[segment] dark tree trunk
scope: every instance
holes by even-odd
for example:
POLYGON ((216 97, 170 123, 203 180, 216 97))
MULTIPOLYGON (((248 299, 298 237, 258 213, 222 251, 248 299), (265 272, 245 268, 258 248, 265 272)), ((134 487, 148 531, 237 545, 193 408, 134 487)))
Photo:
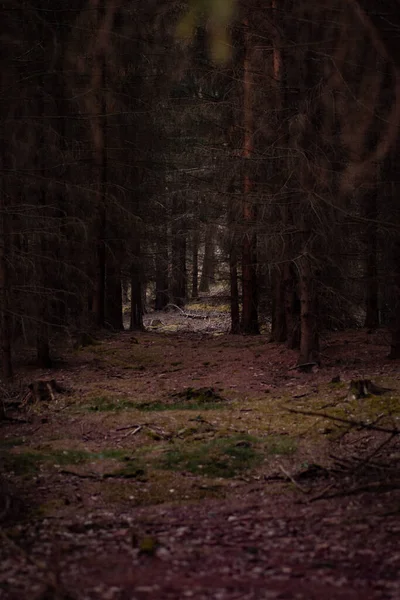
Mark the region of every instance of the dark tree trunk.
POLYGON ((386 162, 385 174, 388 182, 390 182, 388 192, 388 203, 391 210, 391 215, 392 221, 398 226, 393 233, 393 238, 390 242, 391 254, 389 262, 391 268, 390 287, 390 298, 391 296, 390 311, 392 316, 390 328, 391 332, 391 346, 389 358, 394 359, 400 359, 400 237, 399 233, 400 229, 400 214, 399 205, 400 183, 400 136, 397 142, 386 162))
POLYGON ((199 238, 199 232, 197 226, 193 232, 192 241, 192 299, 198 298, 199 291, 198 286, 198 277, 199 273, 198 266, 199 238))
POLYGON ((186 234, 184 222, 184 217, 186 208, 184 199, 175 194, 173 201, 173 220, 171 234, 172 232, 171 267, 171 293, 173 301, 177 306, 182 306, 186 303, 187 287, 186 254, 186 234))
MULTIPOLYGON (((12 361, 10 297, 8 262, 9 248, 10 241, 8 223, 8 215, 6 201, 7 196, 5 192, 3 179, 0 186, 0 333, 1 355, 1 362, 2 374, 4 378, 11 378, 13 375, 12 361)), ((0 150, 0 170, 6 171, 4 140, 3 141, 3 146, 0 150)), ((0 410, 2 405, 0 400, 0 410)))
POLYGON ((375 186, 367 195, 365 199, 367 225, 366 232, 366 316, 364 325, 366 328, 373 329, 379 327, 379 294, 378 271, 378 256, 377 258, 378 246, 377 217, 378 217, 377 198, 378 189, 375 186))
POLYGON ((284 295, 285 315, 287 335, 287 346, 291 349, 298 349, 300 345, 300 302, 297 291, 298 283, 292 263, 287 262, 284 267, 284 295))
POLYGON ((227 241, 228 247, 230 288, 230 309, 231 321, 230 334, 240 334, 240 318, 239 295, 238 268, 238 258, 237 249, 238 245, 237 224, 237 218, 238 208, 235 195, 235 179, 233 178, 228 187, 228 194, 227 225, 228 237, 227 241))
POLYGON ((107 265, 106 282, 106 315, 105 315, 107 324, 116 330, 123 330, 122 292, 121 277, 120 269, 109 260, 107 265))
MULTIPOLYGON (((241 329, 244 334, 259 334, 258 313, 257 273, 256 233, 250 231, 245 234, 242 249, 242 310, 241 329)), ((250 219, 245 217, 245 221, 250 225, 250 219)))
POLYGON ((47 323, 39 323, 38 328, 36 345, 37 353, 37 363, 40 368, 52 368, 52 360, 50 354, 49 336, 48 327, 47 323))
POLYGON ((240 323, 239 300, 238 277, 238 264, 236 247, 232 244, 229 255, 230 279, 230 305, 231 323, 230 334, 236 334, 240 333, 240 323))
POLYGON ((122 280, 121 286, 122 288, 122 299, 123 305, 125 305, 129 302, 128 301, 129 281, 127 280, 125 276, 124 277, 122 280))
POLYGON ((272 277, 272 316, 271 335, 270 340, 273 342, 284 342, 287 338, 287 332, 285 308, 285 290, 283 272, 283 268, 275 268, 272 277))
POLYGON ((299 283, 301 311, 300 318, 301 328, 300 353, 298 363, 303 364, 313 362, 319 362, 319 345, 317 321, 316 306, 316 284, 309 257, 305 255, 299 260, 299 283))
POLYGON ((391 292, 392 300, 392 305, 391 307, 393 316, 391 326, 391 345, 389 357, 391 359, 400 359, 400 240, 396 240, 393 245, 393 264, 391 292))
POLYGON ((166 212, 164 208, 160 214, 160 218, 162 225, 158 228, 156 242, 155 271, 155 310, 163 310, 169 304, 169 291, 168 268, 169 261, 168 246, 168 236, 166 212))
MULTIPOLYGON (((99 328, 105 325, 105 298, 106 292, 105 288, 106 266, 106 225, 107 221, 106 208, 106 200, 108 176, 107 137, 107 111, 106 92, 107 86, 105 48, 101 48, 101 52, 96 53, 93 63, 92 81, 96 84, 91 93, 96 94, 92 108, 91 121, 94 152, 94 161, 96 184, 96 196, 98 220, 97 224, 95 281, 93 303, 94 322, 99 328), (95 113, 97 103, 97 115, 95 113)), ((98 28, 100 28, 105 19, 105 0, 101 0, 96 4, 98 28)))
MULTIPOLYGON (((104 326, 105 320, 105 289, 106 267, 106 248, 105 244, 106 228, 106 212, 104 207, 100 208, 100 213, 98 231, 98 236, 96 244, 96 262, 95 285, 94 289, 92 307, 94 319, 94 323, 99 327, 104 326)), ((103 204, 103 199, 99 200, 103 204)))
MULTIPOLYGON (((43 125, 42 125, 38 141, 37 160, 37 164, 41 177, 41 187, 38 196, 38 214, 42 222, 42 229, 36 236, 35 250, 38 258, 36 275, 37 293, 36 316, 36 342, 37 362, 39 367, 44 368, 51 368, 52 364, 50 352, 49 332, 50 314, 50 290, 54 284, 50 275, 48 259, 53 256, 53 248, 50 247, 50 242, 48 237, 46 220, 51 211, 46 182, 48 175, 46 168, 46 155, 47 151, 46 142, 43 125)), ((46 116, 46 100, 47 92, 43 74, 40 78, 39 100, 40 114, 46 116)))
POLYGON ((249 38, 248 24, 245 20, 244 27, 243 100, 243 128, 244 132, 243 147, 243 155, 245 159, 245 170, 243 188, 243 208, 242 212, 243 220, 242 263, 242 308, 241 331, 246 334, 259 334, 258 312, 257 267, 257 237, 256 232, 257 212, 255 203, 251 200, 252 184, 250 172, 250 161, 253 151, 253 83, 251 63, 252 50, 249 38))
POLYGON ((215 273, 214 239, 214 227, 211 223, 206 226, 205 239, 204 253, 201 277, 199 291, 204 293, 208 293, 210 289, 210 284, 213 282, 215 273))
POLYGON ((140 240, 137 240, 135 244, 134 251, 135 254, 131 268, 131 313, 130 330, 144 330, 143 321, 143 317, 142 284, 143 280, 142 271, 142 264, 140 240))

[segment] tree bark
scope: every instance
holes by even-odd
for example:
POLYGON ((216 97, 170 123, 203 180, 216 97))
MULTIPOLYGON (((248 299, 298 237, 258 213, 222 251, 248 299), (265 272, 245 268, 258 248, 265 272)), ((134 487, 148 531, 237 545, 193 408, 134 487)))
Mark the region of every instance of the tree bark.
MULTIPOLYGON (((1 179, 0 194, 0 332, 1 354, 1 364, 3 377, 8 379, 13 377, 12 358, 11 330, 10 299, 10 286, 8 266, 10 241, 9 236, 8 217, 4 178, 1 179)), ((5 141, 3 136, 1 136, 3 141, 0 151, 0 170, 6 171, 5 141)))
POLYGON ((315 281, 310 262, 309 256, 305 254, 299 259, 299 283, 301 314, 300 312, 301 328, 300 351, 298 364, 303 364, 313 362, 319 362, 319 345, 317 321, 316 306, 316 296, 315 281))
POLYGON ((92 59, 93 63, 91 77, 91 87, 88 97, 87 103, 90 113, 93 145, 94 151, 94 169, 96 184, 95 200, 97 208, 96 257, 95 281, 93 303, 94 322, 97 326, 103 327, 105 319, 105 305, 106 247, 106 228, 107 218, 106 203, 108 176, 107 135, 107 103, 106 98, 107 82, 106 57, 116 6, 115 0, 108 1, 102 0, 90 0, 96 15, 97 31, 93 46, 92 59))
POLYGON ((272 320, 270 341, 279 343, 287 340, 287 333, 285 309, 285 289, 284 284, 283 269, 277 266, 273 271, 271 284, 272 292, 272 320))
POLYGON ((367 221, 366 236, 366 316, 364 325, 366 328, 373 329, 379 327, 379 294, 378 271, 378 242, 377 221, 378 213, 377 200, 378 188, 376 186, 368 192, 365 201, 365 214, 367 221))
POLYGON ((243 186, 243 206, 242 210, 243 222, 242 261, 242 308, 241 331, 246 334, 259 334, 258 313, 257 267, 257 238, 256 231, 257 213, 256 206, 251 197, 252 185, 250 170, 250 161, 253 150, 253 84, 251 68, 251 49, 247 19, 244 23, 244 54, 243 77, 243 120, 244 128, 243 155, 245 162, 245 170, 243 186))
POLYGON ((143 321, 143 313, 142 290, 142 284, 143 276, 142 278, 141 247, 140 241, 138 238, 134 245, 134 256, 131 268, 131 313, 130 330, 144 330, 143 321))
POLYGON ((168 284, 168 251, 167 240, 163 238, 157 239, 156 258, 156 278, 155 285, 156 283, 155 298, 155 310, 160 311, 166 307, 169 301, 168 284))
POLYGON ((296 275, 292 263, 287 262, 284 267, 284 293, 285 315, 287 335, 287 346, 291 349, 298 349, 300 344, 300 302, 297 289, 298 283, 296 275))
POLYGON ((113 264, 109 258, 107 263, 106 282, 106 307, 105 316, 107 324, 111 326, 114 330, 123 330, 122 290, 121 279, 121 272, 117 265, 113 264))
POLYGON ((214 244, 214 228, 212 224, 207 224, 205 235, 204 255, 203 260, 199 291, 204 293, 208 293, 210 289, 210 284, 214 281, 215 267, 214 244))
POLYGON ((184 223, 184 216, 186 207, 184 199, 175 194, 173 200, 172 242, 171 261, 171 293, 174 303, 179 306, 183 306, 186 302, 187 290, 186 249, 186 233, 184 223))
POLYGON ((197 227, 195 227, 192 237, 192 299, 197 299, 199 294, 198 282, 199 276, 199 264, 198 260, 199 248, 199 231, 197 227))

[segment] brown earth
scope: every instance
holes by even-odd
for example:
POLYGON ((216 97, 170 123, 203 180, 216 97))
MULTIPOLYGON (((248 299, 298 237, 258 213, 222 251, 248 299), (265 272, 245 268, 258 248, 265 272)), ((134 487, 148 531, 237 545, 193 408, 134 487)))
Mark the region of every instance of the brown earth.
POLYGON ((0 600, 97 599, 101 600, 226 599, 400 599, 400 516, 399 437, 396 433, 400 416, 398 363, 387 360, 386 333, 345 332, 329 335, 322 350, 323 366, 313 373, 299 373, 294 367, 297 355, 278 345, 267 343, 267 336, 251 337, 214 335, 225 328, 225 316, 213 314, 207 321, 178 314, 148 316, 148 331, 138 334, 125 333, 105 336, 98 344, 63 354, 59 369, 41 371, 20 367, 21 397, 30 381, 54 378, 69 390, 43 402, 28 403, 22 410, 7 413, 18 420, 1 423, 0 457, 3 461, 2 523, 0 549, 0 600), (368 378, 393 390, 383 395, 354 401, 347 396, 349 380, 368 378), (323 416, 305 416, 303 412, 315 412, 323 416))

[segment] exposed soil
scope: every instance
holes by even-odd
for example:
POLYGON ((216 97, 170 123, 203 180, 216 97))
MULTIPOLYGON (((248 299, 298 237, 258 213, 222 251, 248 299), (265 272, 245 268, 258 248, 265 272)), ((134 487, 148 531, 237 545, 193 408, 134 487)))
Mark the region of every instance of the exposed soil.
POLYGON ((295 369, 296 354, 279 345, 269 344, 267 336, 249 337, 222 335, 227 317, 221 312, 193 307, 189 316, 177 312, 146 317, 147 332, 109 335, 89 347, 63 353, 59 368, 45 372, 21 367, 20 400, 31 381, 55 379, 65 390, 41 401, 28 398, 19 411, 9 398, 11 420, 1 424, 0 455, 3 465, 3 489, 1 493, 0 600, 92 600, 234 599, 400 599, 400 436, 387 433, 399 428, 400 412, 398 363, 387 360, 386 333, 347 332, 328 335, 322 352, 323 366, 313 373, 302 373, 295 369), (348 394, 349 380, 367 378, 393 390, 382 395, 353 400, 348 394))

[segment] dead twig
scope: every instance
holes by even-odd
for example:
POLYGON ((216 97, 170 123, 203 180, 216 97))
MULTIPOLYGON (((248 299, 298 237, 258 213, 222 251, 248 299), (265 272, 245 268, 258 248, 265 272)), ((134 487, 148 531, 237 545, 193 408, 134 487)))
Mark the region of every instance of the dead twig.
POLYGON ((128 429, 133 429, 139 427, 141 427, 146 425, 148 424, 137 425, 139 424, 132 424, 132 425, 120 427, 116 428, 115 432, 130 430, 128 429))
POLYGON ((311 488, 305 488, 295 480, 293 476, 282 466, 284 465, 279 464, 280 469, 283 473, 300 491, 305 494, 309 494, 311 492, 311 488))
POLYGON ((395 490, 400 488, 400 480, 399 482, 385 483, 377 482, 379 483, 367 484, 362 486, 358 486, 347 490, 342 490, 335 492, 331 494, 326 494, 327 489, 322 493, 308 500, 311 502, 322 499, 329 499, 337 497, 343 497, 360 494, 361 493, 383 493, 395 490))
MULTIPOLYGON (((327 414, 328 413, 321 413, 313 411, 304 411, 293 409, 287 409, 290 413, 323 418, 336 422, 337 422, 361 429, 365 429, 389 434, 394 436, 399 435, 400 431, 396 428, 391 429, 375 425, 374 423, 366 423, 362 421, 358 421, 351 419, 346 419, 327 414)), ((382 417, 380 415, 379 419, 382 417)))
POLYGON ((126 433, 121 437, 121 439, 125 439, 127 437, 132 435, 132 436, 139 432, 143 427, 144 426, 140 425, 135 428, 137 429, 132 429, 126 433))

